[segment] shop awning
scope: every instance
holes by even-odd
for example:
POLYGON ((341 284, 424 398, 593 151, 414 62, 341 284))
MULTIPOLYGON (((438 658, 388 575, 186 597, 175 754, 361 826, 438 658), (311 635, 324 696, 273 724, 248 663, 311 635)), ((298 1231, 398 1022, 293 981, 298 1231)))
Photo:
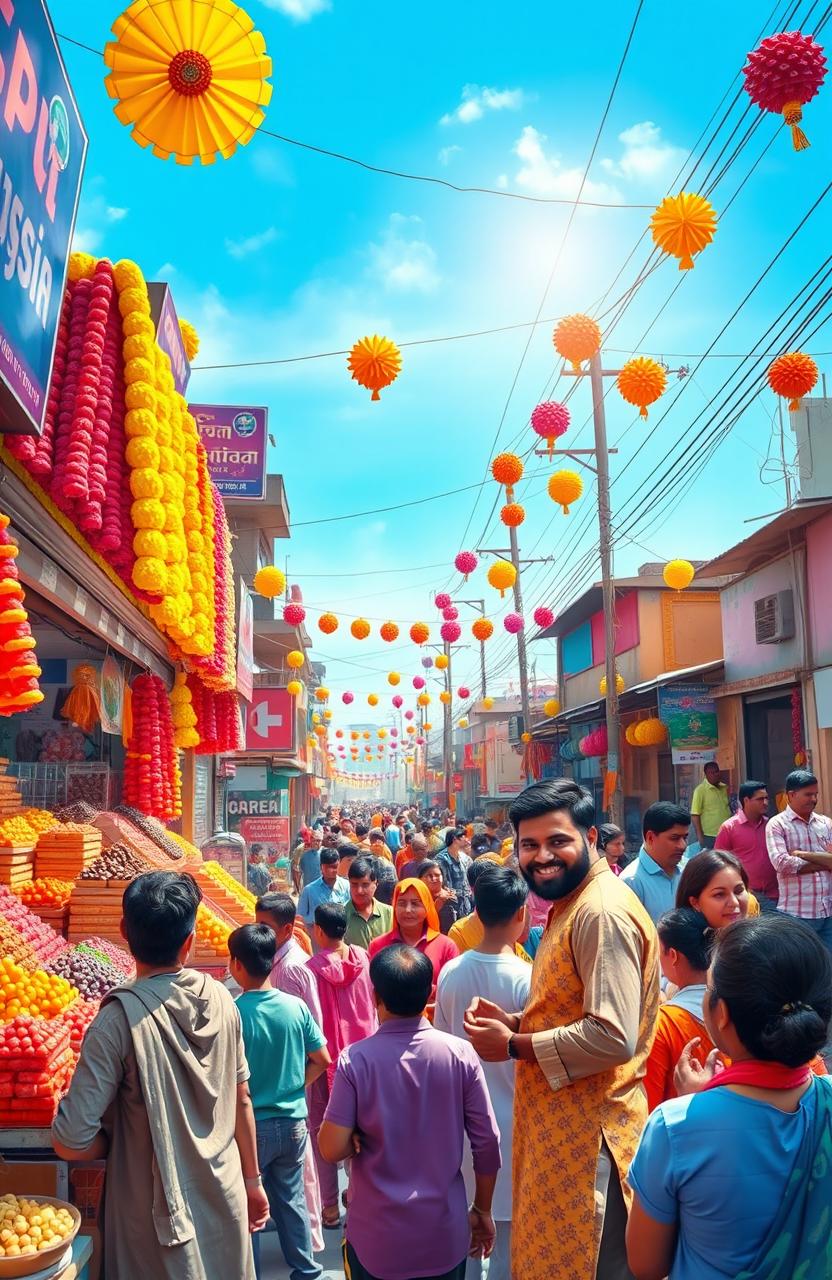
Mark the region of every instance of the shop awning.
POLYGON ((706 663, 663 673, 652 679, 626 689, 619 699, 619 703, 624 709, 628 709, 628 700, 655 690, 662 686, 674 683, 695 681, 710 673, 715 674, 724 667, 724 659, 717 659, 706 663))

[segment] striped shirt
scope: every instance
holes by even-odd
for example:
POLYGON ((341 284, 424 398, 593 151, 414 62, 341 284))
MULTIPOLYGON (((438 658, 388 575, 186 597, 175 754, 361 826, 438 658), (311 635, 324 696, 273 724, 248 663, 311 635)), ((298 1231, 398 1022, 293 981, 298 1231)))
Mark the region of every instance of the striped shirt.
POLYGON ((784 811, 769 820, 766 827, 766 841, 770 860, 777 874, 779 889, 779 909, 794 916, 807 919, 832 917, 832 871, 821 869, 805 874, 797 874, 807 865, 804 860, 793 855, 795 850, 810 852, 827 852, 827 846, 832 840, 832 820, 814 812, 808 821, 801 818, 787 805, 784 811))

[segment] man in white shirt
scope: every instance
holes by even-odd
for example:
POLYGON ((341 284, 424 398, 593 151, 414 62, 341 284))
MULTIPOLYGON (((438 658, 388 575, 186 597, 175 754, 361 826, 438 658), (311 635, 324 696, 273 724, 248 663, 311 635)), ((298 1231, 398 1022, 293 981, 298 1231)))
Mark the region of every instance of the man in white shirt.
MULTIPOLYGON (((475 910, 485 932, 481 944, 443 966, 437 987, 434 1026, 466 1040, 463 1024, 465 1012, 475 997, 482 995, 504 1009, 521 1010, 527 1001, 532 967, 515 955, 515 945, 525 928, 527 885, 513 868, 494 865, 478 876, 474 886, 475 910)), ((498 1235, 488 1267, 488 1280, 510 1280, 512 1197, 512 1136, 515 1062, 482 1062, 483 1068, 501 1139, 502 1166, 497 1181, 491 1210, 498 1235)), ((465 1280, 480 1280, 483 1273, 481 1259, 468 1259, 465 1280)), ((464 1172, 469 1189, 474 1186, 470 1153, 466 1145, 464 1172)))

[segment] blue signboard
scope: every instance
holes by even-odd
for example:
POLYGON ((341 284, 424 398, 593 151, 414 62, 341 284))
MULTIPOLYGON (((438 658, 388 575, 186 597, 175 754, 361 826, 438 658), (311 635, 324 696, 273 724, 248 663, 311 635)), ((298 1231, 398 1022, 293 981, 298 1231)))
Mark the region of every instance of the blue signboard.
POLYGON ((0 429, 38 434, 42 432, 71 242, 87 147, 87 139, 44 0, 0 0, 0 429))

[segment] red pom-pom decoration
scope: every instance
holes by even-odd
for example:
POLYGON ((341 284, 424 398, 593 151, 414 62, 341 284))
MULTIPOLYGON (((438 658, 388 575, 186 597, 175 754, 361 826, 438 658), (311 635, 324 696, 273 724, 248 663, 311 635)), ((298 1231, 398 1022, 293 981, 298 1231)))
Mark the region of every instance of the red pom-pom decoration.
POLYGON ((825 78, 826 62, 823 49, 813 38, 798 31, 777 33, 763 40, 756 50, 750 53, 743 71, 746 91, 753 102, 764 110, 783 115, 785 123, 791 127, 794 150, 804 150, 810 145, 799 125, 802 118, 802 107, 817 94, 825 78))
POLYGON ((434 603, 437 609, 444 610, 451 606, 452 602, 451 597, 448 593, 440 592, 435 597, 434 603))
POLYGON ((535 610, 533 615, 536 625, 542 629, 546 629, 552 625, 555 619, 553 611, 546 606, 538 606, 535 610))
POLYGON ((282 615, 285 623, 290 626, 297 627, 302 625, 306 616, 306 612, 302 605, 294 602, 289 602, 284 606, 282 615))
POLYGON ((511 634, 516 634, 523 630, 524 626, 524 617, 518 613, 510 612, 503 619, 505 630, 511 634))
POLYGON ((531 424, 534 431, 540 436, 546 439, 549 455, 552 456, 555 440, 565 433, 570 424, 570 414, 566 405, 557 402, 547 401, 537 405, 531 415, 531 424))
POLYGON ((443 609, 443 619, 449 622, 456 621, 459 615, 458 610, 455 606, 449 605, 443 609))
POLYGON ((478 563, 478 558, 475 553, 468 551, 462 551, 457 554, 454 563, 456 568, 464 577, 467 581, 468 576, 476 570, 478 563))
POLYGON ((460 698, 464 700, 470 698, 470 689, 465 686, 460 686, 457 691, 460 698))
POLYGON ((458 622, 454 621, 448 621, 443 623, 440 629, 440 634, 443 641, 447 643, 454 643, 459 640, 461 633, 461 628, 458 622))

